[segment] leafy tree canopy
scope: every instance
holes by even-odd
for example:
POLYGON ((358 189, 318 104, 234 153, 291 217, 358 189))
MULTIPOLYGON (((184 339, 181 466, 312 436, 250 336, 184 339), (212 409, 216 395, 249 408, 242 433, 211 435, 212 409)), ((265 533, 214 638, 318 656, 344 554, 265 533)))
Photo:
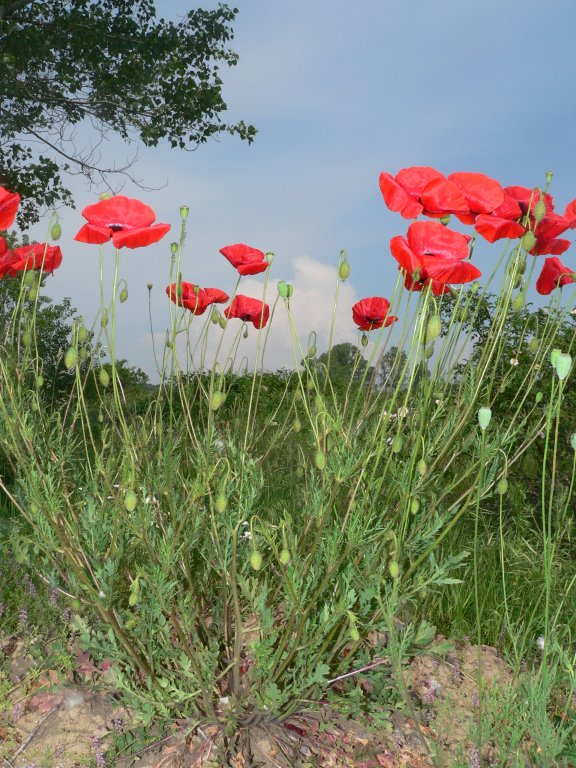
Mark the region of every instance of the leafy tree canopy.
POLYGON ((221 113, 227 109, 221 91, 220 67, 236 65, 238 56, 226 46, 233 36, 230 25, 238 11, 220 3, 215 10, 191 9, 178 24, 157 17, 154 0, 14 0, 0 3, 0 183, 24 197, 18 218, 21 226, 38 221, 41 207, 72 203, 71 194, 61 179, 60 171, 82 173, 92 181, 107 182, 110 173, 128 171, 99 164, 99 143, 111 132, 128 141, 137 139, 149 148, 166 139, 172 147, 195 148, 210 137, 226 131, 250 142, 257 131, 242 121, 232 126, 221 121, 221 113), (89 145, 78 144, 78 137, 88 135, 95 128, 98 141, 89 145))

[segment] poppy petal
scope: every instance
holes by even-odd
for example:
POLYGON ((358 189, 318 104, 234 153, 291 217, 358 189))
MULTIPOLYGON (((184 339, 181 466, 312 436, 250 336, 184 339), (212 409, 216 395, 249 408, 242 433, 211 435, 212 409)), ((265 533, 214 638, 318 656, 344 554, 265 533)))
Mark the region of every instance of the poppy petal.
POLYGON ((515 239, 523 236, 525 229, 519 222, 513 221, 490 214, 480 214, 476 217, 475 224, 475 231, 491 243, 501 239, 515 239))
POLYGON ((505 193, 500 183, 484 174, 479 173, 459 172, 448 175, 448 179, 454 183, 463 193, 472 212, 479 213, 490 213, 504 203, 505 193))
POLYGON ((382 172, 379 178, 379 186, 385 202, 387 206, 391 211, 400 213, 406 219, 416 218, 422 213, 423 207, 416 200, 412 199, 405 189, 389 174, 382 172))
POLYGON ((444 178, 432 180, 423 191, 421 199, 426 214, 431 213, 445 214, 454 213, 469 213, 469 207, 463 194, 456 185, 444 178))
POLYGON ((126 247, 131 249, 150 245, 157 242, 167 234, 172 225, 159 223, 152 226, 115 232, 113 233, 112 238, 113 243, 116 248, 126 247))
POLYGON ((110 229, 107 227, 102 227, 88 223, 88 224, 83 225, 74 238, 76 241, 94 244, 102 244, 106 242, 110 239, 111 233, 110 229))

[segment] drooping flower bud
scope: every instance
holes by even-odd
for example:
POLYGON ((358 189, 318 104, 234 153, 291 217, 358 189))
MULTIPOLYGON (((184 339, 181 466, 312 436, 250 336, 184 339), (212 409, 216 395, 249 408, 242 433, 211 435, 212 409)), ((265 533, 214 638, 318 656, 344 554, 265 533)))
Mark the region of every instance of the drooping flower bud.
POLYGON ((536 238, 533 231, 529 230, 525 232, 525 233, 521 239, 521 247, 527 252, 531 251, 535 247, 536 243, 536 238))
POLYGON ((86 347, 81 347, 79 350, 79 357, 82 362, 86 361, 88 357, 88 351, 86 347))
POLYGON ((576 433, 573 433, 570 438, 570 443, 573 450, 576 451, 576 433))
POLYGON ((228 505, 228 501, 226 495, 223 493, 219 493, 216 497, 215 502, 215 506, 216 510, 219 514, 223 514, 226 510, 228 505))
POLYGON ((302 425, 299 419, 296 417, 294 420, 293 425, 293 429, 295 433, 297 433, 301 431, 302 425))
POLYGON ((543 200, 538 200, 535 205, 533 211, 534 221, 538 224, 545 218, 546 214, 546 208, 545 204, 543 200))
POLYGON ((429 317, 426 325, 426 329, 425 333, 426 345, 440 336, 442 329, 441 319, 439 315, 435 314, 429 317))
POLYGON ((323 451, 317 450, 315 454, 315 464, 317 468, 321 471, 325 470, 326 464, 326 457, 323 451))
POLYGON ((99 370, 99 375, 98 373, 100 383, 104 388, 108 387, 109 383, 110 383, 110 379, 109 375, 107 371, 103 366, 99 370))
POLYGON ((522 310, 525 305, 525 295, 522 291, 514 296, 511 302, 511 307, 512 311, 516 313, 522 310))
POLYGON ((67 351, 64 358, 64 364, 67 369, 71 369, 76 367, 78 363, 78 351, 76 347, 70 347, 67 351))
POLYGON ((450 214, 447 214, 439 219, 440 222, 443 226, 447 226, 449 223, 451 218, 450 214))
POLYGON ((391 445, 391 449, 393 453, 398 454, 402 449, 403 444, 403 440, 401 435, 398 434, 394 436, 391 445))
POLYGON ((253 570, 258 571, 262 566, 263 559, 261 554, 258 550, 254 549, 251 552, 249 560, 251 566, 253 570))
POLYGON ((556 368, 557 361, 558 357, 561 353, 561 350, 558 348, 553 348, 550 355, 550 359, 552 367, 556 368))
POLYGON ((40 388, 42 387, 44 383, 44 379, 42 375, 40 374, 39 374, 36 379, 37 387, 40 388))
POLYGON ((425 460, 424 459, 420 459, 417 464, 417 469, 418 473, 422 478, 427 472, 427 465, 425 460))
POLYGON ((364 333, 363 335, 362 333, 361 339, 360 339, 362 347, 366 347, 368 343, 368 336, 364 333))
POLYGON ((211 315, 211 321, 213 325, 219 324, 220 319, 221 315, 217 309, 213 309, 211 315))
POLYGON ((429 359, 433 356, 434 352, 434 345, 432 344, 426 348, 425 353, 425 359, 429 359))
POLYGON ((131 513, 135 510, 137 503, 137 496, 134 490, 130 489, 126 491, 124 499, 124 506, 127 511, 131 513))
POLYGON ((481 407, 478 411, 478 420, 480 428, 483 430, 487 429, 488 426, 491 420, 492 414, 490 407, 481 407))
POLYGON ((414 515, 418 513, 420 509, 420 502, 418 498, 412 498, 410 505, 410 513, 414 515))
MULTIPOLYGON (((32 336, 31 331, 27 330, 23 332, 22 337, 22 341, 25 348, 30 348, 32 344, 32 336)), ((74 367, 72 366, 66 366, 69 367, 74 367)))
POLYGON ((104 328, 107 326, 108 322, 108 311, 107 309, 103 309, 102 311, 100 323, 101 327, 104 328))
POLYGON ((77 332, 77 336, 79 343, 83 343, 87 340, 88 336, 88 332, 85 326, 84 325, 80 325, 77 332))
POLYGON ((507 493, 508 487, 508 482, 506 478, 507 477, 501 477, 496 486, 496 489, 499 495, 503 495, 507 493))
POLYGON ((355 622, 350 622, 349 631, 349 636, 351 640, 355 643, 359 641, 360 639, 360 634, 355 622))
POLYGON ((119 295, 119 299, 120 303, 125 303, 128 298, 128 291, 126 286, 124 286, 121 291, 119 295))
POLYGON ((210 401, 210 410, 214 411, 218 410, 224 403, 226 399, 226 394, 223 392, 218 390, 213 392, 210 401))
POLYGON ((28 299, 31 301, 35 301, 38 297, 39 293, 38 288, 37 286, 34 286, 28 290, 28 299))
POLYGON ((533 337, 530 341, 528 345, 529 351, 535 354, 538 350, 540 345, 539 340, 537 337, 533 337))
POLYGON ((30 287, 36 284, 36 274, 35 270, 27 270, 24 274, 23 282, 25 286, 30 287))
POLYGON ((338 273, 339 279, 344 282, 348 278, 350 274, 350 268, 346 255, 343 259, 339 264, 338 273))
POLYGON ((308 350, 307 354, 308 358, 314 358, 316 354, 317 350, 315 343, 308 348, 308 350))
POLYGON ((393 559, 389 564, 388 569, 389 567, 389 572, 391 577, 394 579, 398 578, 399 574, 399 564, 397 560, 393 559))
POLYGON ((281 564, 286 566, 290 563, 291 557, 290 552, 285 546, 281 551, 279 555, 279 560, 281 564))

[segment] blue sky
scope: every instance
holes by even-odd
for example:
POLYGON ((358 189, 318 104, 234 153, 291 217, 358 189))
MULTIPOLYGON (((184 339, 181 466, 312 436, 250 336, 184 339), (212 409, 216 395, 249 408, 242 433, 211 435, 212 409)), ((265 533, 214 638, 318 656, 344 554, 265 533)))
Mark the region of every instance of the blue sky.
MULTIPOLYGON (((327 344, 336 263, 341 249, 347 249, 352 273, 341 294, 336 326, 336 340, 356 341, 350 305, 364 296, 391 296, 397 274, 388 245, 391 236, 405 233, 407 222, 386 209, 378 188, 378 173, 415 165, 432 165, 447 174, 459 170, 484 172, 507 184, 542 185, 547 169, 555 172, 551 189, 560 212, 576 194, 576 61, 573 44, 576 16, 572 0, 486 0, 482 1, 360 0, 341 5, 331 0, 239 0, 232 47, 241 56, 238 66, 222 73, 230 123, 243 118, 260 130, 252 147, 227 135, 191 153, 168 149, 140 150, 135 175, 154 190, 148 192, 126 183, 121 193, 140 198, 155 209, 158 220, 179 227, 179 205, 191 206, 182 279, 231 291, 237 274, 218 252, 223 245, 242 241, 276 254, 269 279, 295 282, 293 307, 303 339, 312 329, 318 333, 320 351, 327 344)), ((146 284, 152 282, 154 331, 161 337, 168 323, 167 286, 170 255, 168 240, 144 250, 122 251, 121 274, 128 282, 130 299, 118 309, 118 354, 153 375, 146 284)), ((89 322, 98 309, 98 247, 72 242, 82 222, 81 209, 95 200, 100 189, 88 190, 77 177, 71 180, 78 210, 62 212, 64 264, 47 283, 46 292, 56 299, 67 296, 89 322)), ((292 355, 284 320, 279 316, 266 364, 272 368, 290 364, 292 355)), ((102 149, 105 160, 121 162, 134 151, 113 140, 102 149)), ((197 3, 157 0, 159 15, 174 17, 197 3)), ((487 269, 501 253, 500 245, 482 247, 477 257, 487 269)), ((262 278, 251 278, 239 291, 258 296, 262 278)), ((42 225, 32 231, 36 240, 46 239, 42 225)), ((244 345, 248 355, 256 342, 254 332, 244 345)), ((569 250, 564 262, 576 268, 576 259, 569 250)))

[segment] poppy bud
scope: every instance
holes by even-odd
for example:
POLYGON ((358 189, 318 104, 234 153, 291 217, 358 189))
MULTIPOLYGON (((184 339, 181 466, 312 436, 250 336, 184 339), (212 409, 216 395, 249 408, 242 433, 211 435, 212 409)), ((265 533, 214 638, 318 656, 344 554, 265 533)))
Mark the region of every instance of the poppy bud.
POLYGON ((174 257, 177 254, 179 245, 177 242, 172 242, 170 245, 171 252, 174 257))
POLYGON ((425 353, 425 359, 429 359, 433 356, 434 352, 434 345, 432 344, 426 348, 425 353))
POLYGON ((521 239, 521 245, 524 250, 528 252, 534 248, 536 244, 536 238, 533 231, 529 230, 525 232, 525 233, 521 239))
POLYGON ((311 345, 308 349, 307 355, 309 359, 315 357, 317 350, 316 345, 311 345))
POLYGON ((226 399, 226 393, 219 391, 214 391, 210 399, 210 410, 214 411, 218 410, 224 403, 226 399))
POLYGON ((537 224, 541 222, 544 218, 546 214, 546 208, 545 204, 543 200, 539 200, 535 205, 533 210, 533 214, 534 220, 537 224))
POLYGON ((81 347, 79 351, 79 357, 82 362, 86 361, 88 357, 88 351, 85 347, 81 347))
POLYGON ((147 288, 149 292, 152 290, 153 286, 153 284, 149 282, 147 285, 147 288))
MULTIPOLYGON (((23 345, 27 348, 31 347, 32 343, 32 336, 31 332, 28 330, 22 334, 22 337, 23 345)), ((67 366, 70 367, 74 367, 72 366, 67 366)))
POLYGON ((345 281, 349 277, 350 273, 350 267, 346 257, 340 263, 338 270, 338 275, 341 281, 345 281))
POLYGON ((492 414, 490 407, 481 407, 478 411, 478 419, 479 425, 482 430, 485 430, 488 426, 491 420, 492 414))
POLYGON ((440 336, 442 329, 441 318, 437 315, 431 315, 428 319, 426 326, 425 338, 427 344, 440 336))
POLYGON ((219 493, 216 497, 215 502, 215 506, 216 510, 219 514, 223 514, 226 510, 228 505, 228 500, 224 493, 219 493))
POLYGON ((514 313, 520 312, 525 305, 525 295, 522 291, 512 298, 511 304, 511 308, 514 313))
POLYGON ((307 380, 306 385, 307 391, 311 392, 314 388, 314 382, 311 378, 307 380))
POLYGON ((526 256, 525 254, 521 254, 521 256, 517 263, 517 273, 521 275, 524 275, 526 268, 526 256))
POLYGON ((287 548, 283 548, 280 553, 279 558, 280 563, 283 565, 287 565, 290 563, 291 557, 289 550, 287 548))
POLYGON ((393 559, 389 564, 388 569, 389 567, 389 572, 392 578, 396 579, 399 575, 399 564, 397 560, 393 559))
POLYGON ((280 297, 285 299, 288 298, 288 285, 289 284, 284 281, 280 281, 277 285, 277 290, 280 297))
POLYGON ((321 450, 317 450, 315 456, 315 464, 317 468, 321 471, 325 470, 326 464, 326 456, 321 450))
POLYGON ((33 286, 36 282, 36 272, 33 270, 28 270, 24 273, 24 277, 23 281, 25 286, 29 287, 33 286))
POLYGON ((189 213, 189 207, 184 205, 180 207, 180 214, 182 221, 186 221, 188 217, 189 213))
POLYGON ((86 328, 82 325, 78 328, 77 334, 78 342, 82 343, 86 341, 88 336, 88 332, 86 328))
POLYGON ((513 287, 514 289, 518 289, 522 286, 523 282, 523 276, 519 274, 518 273, 514 279, 513 287))
POLYGON ((561 350, 557 348, 553 348, 550 355, 550 359, 552 367, 556 367, 557 360, 559 355, 561 354, 561 350))
POLYGON ((211 314, 211 321, 214 325, 219 324, 220 316, 220 314, 218 310, 214 309, 211 314))
POLYGON ((28 299, 31 301, 35 301, 38 297, 38 289, 35 285, 34 287, 30 288, 28 292, 28 299))
POLYGON ((61 236, 61 226, 58 220, 56 220, 56 222, 52 225, 51 230, 51 238, 54 242, 55 241, 59 240, 61 236))
POLYGON ((296 417, 293 423, 293 431, 297 433, 301 431, 302 425, 299 419, 297 418, 296 417))
POLYGON ((420 502, 418 498, 414 498, 411 500, 410 507, 410 511, 413 515, 417 514, 420 509, 420 502))
POLYGON ((121 291, 119 295, 119 299, 120 303, 125 303, 128 298, 128 291, 126 286, 124 286, 121 291))
POLYGON ((98 422, 101 423, 103 422, 104 418, 102 413, 100 412, 99 411, 98 418, 98 422))
POLYGON ((267 252, 265 255, 265 257, 269 265, 272 264, 274 257, 274 253, 272 252, 267 252))
POLYGON ((460 323, 464 323, 467 319, 468 315, 468 310, 465 308, 458 308, 460 309, 456 312, 455 317, 456 321, 460 323))
POLYGON ((70 347, 67 351, 64 358, 64 364, 67 369, 76 368, 78 361, 78 352, 76 347, 70 347))
POLYGON ((301 466, 297 466, 299 467, 296 467, 295 474, 298 479, 302 479, 304 476, 304 471, 302 467, 301 466))
POLYGON ((444 226, 446 226, 449 224, 451 216, 449 214, 444 216, 439 219, 440 223, 444 226))
POLYGON ((224 330, 226 328, 227 322, 225 317, 221 315, 218 321, 218 322, 222 330, 223 329, 224 330))
POLYGON ((350 624, 349 631, 349 635, 351 640, 355 643, 359 641, 360 639, 360 634, 356 625, 353 621, 350 624))
POLYGON ((391 445, 391 449, 393 453, 397 454, 402 450, 403 442, 401 435, 396 435, 393 439, 391 445))
POLYGON ((110 383, 110 379, 109 375, 107 371, 104 367, 101 367, 98 374, 100 383, 104 388, 108 387, 109 383, 110 383))
POLYGON ((576 451, 576 433, 573 433, 570 438, 570 443, 573 450, 576 451))
POLYGON ((324 402, 322 397, 320 394, 316 393, 314 397, 314 406, 316 410, 320 412, 324 410, 324 402))
POLYGON ((40 388, 43 386, 44 380, 43 376, 42 375, 38 375, 36 379, 37 387, 40 388))
POLYGON ((368 338, 366 334, 362 334, 361 339, 361 343, 362 347, 366 347, 368 343, 368 338))
POLYGON ((559 380, 562 381, 567 377, 570 371, 572 364, 572 357, 568 354, 561 353, 557 356, 556 365, 556 370, 559 380))
POLYGON ((243 338, 246 339, 248 338, 248 331, 249 330, 245 329, 243 334, 243 338))
POLYGON ((124 499, 124 506, 127 511, 131 513, 135 510, 137 503, 137 495, 133 490, 129 489, 126 492, 124 499))
POLYGON ((503 495, 507 493, 508 487, 508 482, 506 478, 507 477, 502 477, 498 482, 496 488, 497 491, 499 495, 503 495))
POLYGON ((418 474, 422 477, 426 474, 427 470, 427 465, 425 460, 421 459, 417 464, 417 468, 418 474))
POLYGON ((529 351, 533 353, 537 352, 539 348, 539 342, 538 338, 534 337, 530 341, 528 345, 529 351))
POLYGON ((471 286, 471 291, 473 294, 477 292, 479 290, 480 286, 481 285, 477 282, 479 281, 474 281, 471 286))
POLYGON ((262 555, 259 551, 254 549, 251 553, 249 559, 250 565, 254 570, 258 571, 262 566, 262 559, 263 561, 262 555))

